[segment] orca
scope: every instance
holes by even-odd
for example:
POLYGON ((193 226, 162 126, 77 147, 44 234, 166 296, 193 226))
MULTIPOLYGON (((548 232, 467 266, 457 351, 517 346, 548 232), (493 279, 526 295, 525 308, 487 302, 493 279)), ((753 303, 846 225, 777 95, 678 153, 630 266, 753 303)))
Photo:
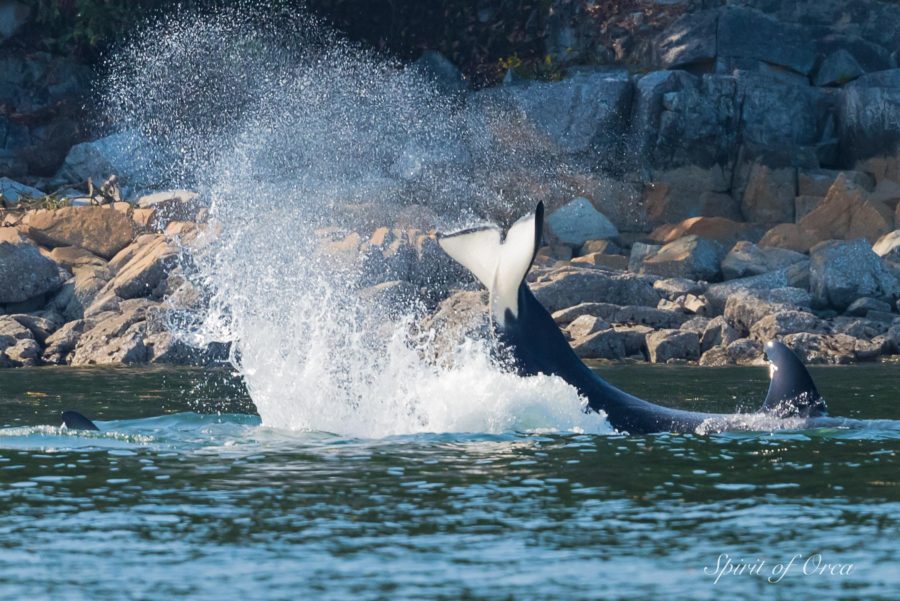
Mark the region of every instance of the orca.
MULTIPOLYGON (((572 349, 548 311, 533 295, 526 282, 526 277, 541 245, 544 208, 540 202, 534 213, 516 221, 503 236, 499 227, 491 224, 436 235, 439 246, 452 258, 470 271, 489 290, 489 309, 497 336, 502 347, 509 349, 516 371, 525 376, 541 374, 558 376, 577 389, 587 400, 589 410, 603 412, 615 430, 632 434, 704 432, 734 429, 773 429, 781 427, 802 427, 817 419, 826 420, 827 407, 805 366, 787 346, 774 340, 765 344, 765 354, 770 370, 770 384, 765 401, 757 413, 718 414, 682 410, 661 406, 634 396, 610 384, 582 362, 572 349)), ((833 420, 827 425, 841 425, 839 421, 833 420)))
POLYGON ((64 426, 68 429, 75 430, 98 431, 100 430, 92 421, 76 411, 69 411, 64 411, 61 416, 64 426))

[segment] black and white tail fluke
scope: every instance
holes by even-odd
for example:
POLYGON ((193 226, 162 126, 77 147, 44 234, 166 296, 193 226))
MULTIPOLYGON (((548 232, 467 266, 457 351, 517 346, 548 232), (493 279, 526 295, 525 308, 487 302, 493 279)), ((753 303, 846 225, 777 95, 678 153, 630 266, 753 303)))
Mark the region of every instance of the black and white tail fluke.
POLYGON ((489 290, 491 312, 495 321, 502 324, 508 310, 514 318, 518 315, 518 289, 528 272, 540 246, 543 223, 543 203, 539 203, 534 213, 516 221, 503 236, 501 230, 494 224, 470 228, 446 234, 438 234, 438 243, 447 254, 474 274, 477 279, 489 290))
POLYGON ((99 429, 92 421, 76 411, 66 411, 62 413, 63 424, 67 429, 76 430, 98 431, 99 429))
POLYGON ((769 363, 770 373, 770 387, 761 411, 780 417, 798 417, 807 418, 827 415, 827 405, 819 393, 808 371, 800 359, 783 343, 776 341, 769 341, 765 346, 765 356, 769 363))

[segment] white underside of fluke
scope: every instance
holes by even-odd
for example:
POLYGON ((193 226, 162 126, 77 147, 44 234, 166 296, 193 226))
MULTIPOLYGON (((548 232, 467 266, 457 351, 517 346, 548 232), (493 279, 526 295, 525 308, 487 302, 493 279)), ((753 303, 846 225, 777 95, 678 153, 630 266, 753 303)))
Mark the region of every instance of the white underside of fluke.
POLYGON ((531 214, 515 222, 507 232, 505 239, 501 240, 501 231, 496 225, 490 224, 441 235, 438 241, 442 249, 455 260, 471 271, 489 291, 491 312, 495 322, 502 323, 508 310, 515 318, 518 314, 518 287, 528 272, 536 251, 535 215, 531 214))

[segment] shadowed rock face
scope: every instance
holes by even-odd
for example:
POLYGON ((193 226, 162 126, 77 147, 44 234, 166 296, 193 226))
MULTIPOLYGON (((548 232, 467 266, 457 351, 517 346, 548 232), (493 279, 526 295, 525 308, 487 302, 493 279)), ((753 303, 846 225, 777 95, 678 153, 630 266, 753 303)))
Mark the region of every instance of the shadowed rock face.
POLYGON ((22 236, 13 228, 0 228, 0 304, 17 303, 54 291, 61 286, 62 281, 56 264, 42 255, 34 244, 22 236))

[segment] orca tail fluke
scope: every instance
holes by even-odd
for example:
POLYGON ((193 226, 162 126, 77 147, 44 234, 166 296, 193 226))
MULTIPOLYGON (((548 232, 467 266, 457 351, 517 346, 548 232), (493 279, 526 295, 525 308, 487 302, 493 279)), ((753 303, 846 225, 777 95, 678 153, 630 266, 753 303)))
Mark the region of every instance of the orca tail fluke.
POLYGON ((518 291, 528 272, 540 246, 543 224, 543 203, 539 202, 534 213, 515 222, 501 239, 501 231, 496 225, 486 225, 438 235, 438 243, 449 256, 465 267, 489 290, 491 312, 495 321, 502 324, 508 310, 514 318, 518 312, 518 291))
POLYGON ((64 411, 62 415, 63 424, 67 429, 78 430, 99 431, 99 428, 89 419, 77 412, 73 411, 64 411))
POLYGON ((783 343, 774 340, 767 343, 764 350, 770 369, 770 388, 760 411, 782 417, 819 417, 827 414, 827 407, 825 401, 819 393, 811 376, 801 360, 783 343))

